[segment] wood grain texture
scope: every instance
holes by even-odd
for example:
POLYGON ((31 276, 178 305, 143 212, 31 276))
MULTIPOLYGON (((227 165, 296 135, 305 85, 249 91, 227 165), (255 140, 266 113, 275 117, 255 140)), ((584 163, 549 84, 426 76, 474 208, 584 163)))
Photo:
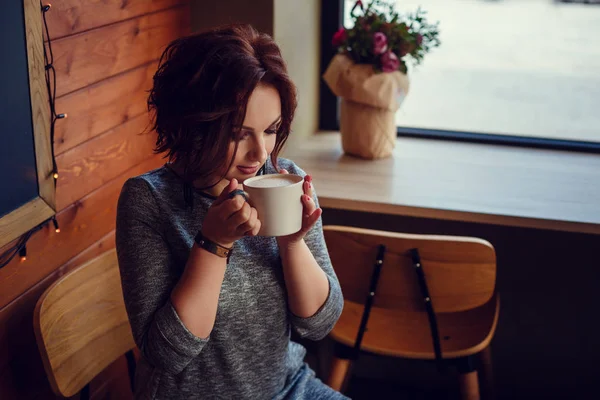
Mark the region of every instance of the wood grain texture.
POLYGON ((29 82, 32 119, 39 190, 39 195, 51 208, 55 209, 55 194, 54 179, 52 175, 52 152, 50 136, 50 116, 49 101, 45 77, 45 68, 42 30, 43 26, 39 1, 33 0, 24 0, 24 10, 26 33, 29 82))
POLYGON ((73 270, 52 284, 38 300, 34 313, 34 329, 38 345, 48 378, 55 393, 67 397, 75 395, 103 370, 129 350, 135 347, 122 294, 119 269, 116 251, 112 249, 73 270))
POLYGON ((85 32, 53 41, 54 63, 57 74, 57 96, 61 96, 100 81, 109 77, 134 68, 159 58, 166 45, 176 38, 186 34, 189 30, 189 12, 187 7, 178 7, 85 32))
POLYGON ((58 157, 59 178, 57 186, 57 210, 62 210, 68 206, 122 173, 122 171, 129 169, 151 156, 156 136, 151 132, 145 132, 148 126, 148 114, 143 114, 105 133, 74 148, 58 157))
MULTIPOLYGON (((430 360, 435 358, 429 317, 425 305, 432 305, 436 318, 443 358, 455 358, 476 354, 488 346, 495 333, 499 314, 499 297, 496 293, 496 254, 491 244, 481 239, 470 237, 407 234, 341 226, 328 225, 323 228, 325 239, 333 267, 339 280, 344 296, 344 309, 328 337, 351 348, 355 346, 367 302, 372 301, 367 324, 359 347, 363 351, 386 356, 430 360), (424 276, 428 291, 427 298, 422 292, 418 273, 424 276), (372 277, 376 267, 379 267, 377 288, 372 290, 372 277), (420 261, 415 265, 411 255, 413 248, 418 250, 420 261), (378 261, 381 246, 385 246, 382 258, 378 261)), ((328 383, 336 389, 343 389, 351 363, 334 357, 330 371, 328 383)))
POLYGON ((57 235, 53 228, 47 227, 33 235, 28 244, 28 256, 26 261, 22 262, 17 258, 0 270, 0 307, 3 307, 69 260, 90 246, 115 228, 116 210, 116 204, 122 187, 127 178, 144 173, 163 164, 164 160, 157 156, 153 156, 141 163, 121 173, 114 179, 84 198, 61 211, 57 217, 62 231, 57 235))
POLYGON ((90 385, 90 396, 91 400, 115 399, 124 400, 129 400, 133 399, 129 378, 127 362, 125 356, 119 358, 94 378, 90 385))
POLYGON ((4 216, 0 220, 0 247, 5 246, 39 224, 50 218, 55 214, 55 210, 48 205, 42 198, 37 197, 24 205, 4 216))
POLYGON ((496 276, 496 258, 494 249, 490 243, 480 239, 468 237, 405 234, 339 226, 324 226, 324 234, 332 263, 336 271, 345 299, 358 303, 363 303, 369 294, 371 277, 377 257, 379 245, 384 245, 386 249, 374 303, 375 307, 405 311, 425 312, 423 297, 411 257, 410 249, 418 249, 421 261, 421 267, 426 279, 429 293, 436 312, 454 312, 467 310, 481 306, 490 300, 495 290, 496 276))
MULTIPOLYGON (((360 348, 372 353, 386 356, 419 359, 434 359, 435 355, 432 343, 428 318, 425 312, 408 312, 374 307, 371 311, 366 331, 360 348)), ((494 296, 489 302, 482 306, 468 311, 453 313, 437 313, 436 317, 439 331, 442 354, 444 358, 454 358, 475 354, 487 347, 492 339, 496 329, 500 307, 498 297, 494 296)), ((364 307, 364 305, 345 300, 343 313, 330 334, 331 338, 350 347, 354 346, 364 307)))
MULTIPOLYGON (((33 312, 37 301, 44 291, 56 280, 78 266, 114 247, 115 238, 113 230, 97 242, 54 271, 48 276, 27 290, 19 297, 9 304, 0 309, 0 354, 4 355, 0 359, 0 391, 7 399, 28 398, 40 398, 47 399, 55 397, 52 392, 46 377, 45 371, 37 348, 32 326, 33 312)), ((127 373, 122 374, 123 368, 117 364, 118 373, 105 371, 102 381, 113 381, 121 374, 127 382, 127 373)), ((92 383, 92 394, 103 391, 100 383, 92 383)))
POLYGON ((322 207, 407 216, 585 233, 600 234, 600 157, 591 154, 419 139, 399 138, 392 158, 370 161, 347 156, 342 153, 339 134, 332 132, 318 133, 300 145, 285 150, 283 156, 291 159, 312 175, 322 207))
MULTIPOLYGON (((87 1, 63 0, 53 4, 51 11, 46 14, 53 43, 58 90, 57 111, 68 113, 70 118, 56 122, 55 150, 74 169, 60 172, 67 189, 82 185, 86 188, 68 204, 64 204, 58 216, 62 232, 58 235, 50 225, 33 235, 28 244, 28 260, 22 263, 18 257, 0 271, 0 397, 8 399, 54 399, 35 342, 32 325, 33 308, 41 293, 59 277, 107 248, 114 248, 115 207, 123 182, 130 176, 137 175, 164 164, 159 156, 142 157, 138 148, 131 151, 131 160, 122 160, 121 146, 144 146, 147 137, 135 137, 129 129, 142 127, 141 117, 145 112, 145 93, 158 57, 167 43, 189 31, 188 0, 95 0, 87 1), (69 158, 69 153, 85 158, 84 173, 77 175, 75 158, 69 158), (115 131, 131 138, 126 144, 115 131), (96 161, 103 172, 92 171, 96 161), (99 147, 84 147, 95 140, 99 147), (101 138, 114 137, 114 142, 101 138)), ((100 374, 91 384, 92 398, 131 398, 125 360, 119 359, 100 374)), ((47 107, 33 116, 40 121, 50 121, 47 107)), ((24 0, 33 10, 39 14, 39 2, 24 0)), ((41 52, 43 40, 41 35, 37 50, 41 52)), ((14 241, 0 249, 6 250, 14 241)), ((46 91, 37 90, 42 97, 46 91)))
POLYGON ((47 15, 50 37, 54 39, 111 24, 175 6, 188 3, 189 0, 88 0, 83 2, 79 0, 63 0, 52 4, 51 10, 47 15))
POLYGON ((55 127, 55 154, 59 155, 104 132, 147 112, 146 102, 148 91, 152 85, 152 77, 157 67, 157 63, 150 63, 110 78, 74 92, 57 99, 56 105, 58 112, 68 113, 68 118, 59 120, 55 127))
POLYGON ((38 181, 38 197, 17 209, 0 218, 0 247, 4 246, 53 215, 55 211, 55 196, 54 183, 52 175, 52 157, 50 144, 49 113, 48 98, 45 81, 42 33, 42 21, 39 3, 34 0, 25 0, 23 4, 25 21, 29 82, 36 165, 38 181))

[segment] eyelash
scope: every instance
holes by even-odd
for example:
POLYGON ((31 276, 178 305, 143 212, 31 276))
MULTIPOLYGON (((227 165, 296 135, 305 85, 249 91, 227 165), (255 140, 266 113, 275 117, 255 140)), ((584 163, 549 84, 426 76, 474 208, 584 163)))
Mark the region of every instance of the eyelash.
MULTIPOLYGON (((266 134, 270 135, 275 134, 278 132, 278 128, 274 128, 276 129, 270 129, 265 131, 266 134)), ((246 138, 250 135, 250 133, 246 131, 244 131, 239 139, 242 140, 246 138)))

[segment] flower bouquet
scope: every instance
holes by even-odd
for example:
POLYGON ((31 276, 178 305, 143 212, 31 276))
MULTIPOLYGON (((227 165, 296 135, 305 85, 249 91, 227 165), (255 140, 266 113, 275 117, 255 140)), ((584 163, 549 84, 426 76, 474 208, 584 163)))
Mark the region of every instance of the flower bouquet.
POLYGON ((428 24, 424 11, 419 8, 416 12, 402 15, 394 10, 394 4, 383 0, 373 0, 365 7, 360 0, 354 4, 351 13, 354 27, 350 28, 340 28, 333 37, 332 44, 338 50, 324 74, 323 78, 335 95, 341 97, 340 129, 342 137, 342 147, 346 153, 368 159, 384 158, 391 155, 396 141, 396 125, 394 116, 408 92, 407 61, 412 61, 412 65, 418 65, 429 50, 440 45, 438 23, 428 24))

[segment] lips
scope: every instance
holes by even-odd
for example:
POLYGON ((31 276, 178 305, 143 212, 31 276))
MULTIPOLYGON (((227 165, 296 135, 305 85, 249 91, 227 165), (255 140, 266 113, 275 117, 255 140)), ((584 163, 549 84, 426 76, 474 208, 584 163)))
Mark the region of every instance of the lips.
POLYGON ((250 175, 255 173, 258 171, 259 167, 259 166, 250 167, 246 166, 237 166, 237 169, 246 175, 250 175))

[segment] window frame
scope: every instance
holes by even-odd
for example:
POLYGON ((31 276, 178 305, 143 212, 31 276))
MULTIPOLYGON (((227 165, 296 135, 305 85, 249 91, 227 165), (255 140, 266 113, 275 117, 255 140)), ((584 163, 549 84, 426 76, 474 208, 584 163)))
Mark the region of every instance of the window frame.
POLYGON ((50 117, 49 100, 45 77, 44 47, 42 13, 40 3, 34 0, 23 1, 25 35, 31 108, 32 123, 38 186, 38 195, 27 203, 0 217, 0 248, 4 247, 22 235, 56 215, 55 184, 53 174, 52 150, 50 139, 50 117))
MULTIPOLYGON (((397 126, 397 137, 405 137, 468 142, 495 145, 502 145, 543 149, 562 150, 595 153, 600 154, 600 141, 596 142, 562 139, 485 133, 473 131, 460 131, 397 126)), ((336 52, 331 44, 331 39, 336 31, 343 26, 344 6, 344 0, 321 0, 321 63, 320 67, 322 76, 336 52)), ((319 130, 324 131, 339 130, 340 99, 331 92, 324 80, 320 78, 319 121, 319 130)))

